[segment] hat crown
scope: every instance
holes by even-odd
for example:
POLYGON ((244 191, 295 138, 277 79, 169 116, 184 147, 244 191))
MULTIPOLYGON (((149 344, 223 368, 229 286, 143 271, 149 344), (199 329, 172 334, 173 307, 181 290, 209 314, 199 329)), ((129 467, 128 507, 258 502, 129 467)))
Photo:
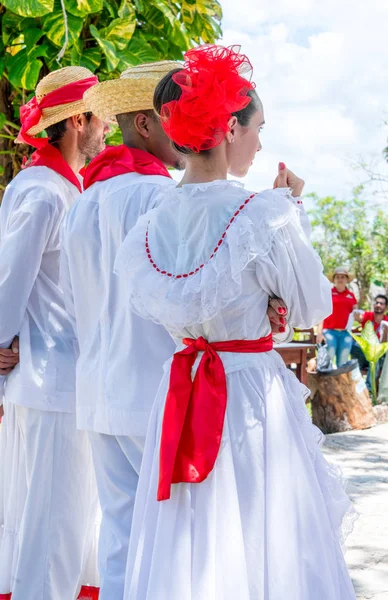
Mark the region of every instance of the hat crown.
POLYGON ((83 80, 93 76, 93 74, 89 69, 79 66, 69 66, 57 70, 50 73, 41 80, 37 85, 35 94, 39 103, 45 95, 68 84, 83 80))
POLYGON ((120 74, 120 79, 129 79, 133 77, 136 78, 142 77, 143 78, 151 78, 155 79, 156 77, 162 79, 164 75, 168 73, 172 70, 178 68, 183 68, 182 64, 176 61, 165 60, 156 62, 142 64, 130 67, 120 74))

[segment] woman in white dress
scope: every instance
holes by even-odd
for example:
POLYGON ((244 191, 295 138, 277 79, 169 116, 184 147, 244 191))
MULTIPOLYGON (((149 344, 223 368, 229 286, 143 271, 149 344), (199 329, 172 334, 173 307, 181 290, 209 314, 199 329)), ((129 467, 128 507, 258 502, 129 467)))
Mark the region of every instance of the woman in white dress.
POLYGON ((165 76, 155 92, 155 107, 161 116, 164 129, 187 158, 186 174, 175 192, 169 189, 159 207, 140 219, 123 244, 115 266, 119 276, 128 278, 130 304, 139 314, 165 326, 177 343, 177 352, 165 368, 150 423, 137 495, 127 569, 125 600, 355 600, 355 596, 341 550, 343 518, 352 509, 337 472, 325 461, 319 449, 323 435, 312 425, 304 404, 308 393, 273 349, 267 312, 268 297, 277 296, 286 300, 291 326, 312 327, 332 311, 330 285, 322 273, 322 266, 309 241, 309 226, 299 197, 304 184, 280 163, 274 189, 257 194, 246 191, 240 183, 227 180, 227 173, 244 177, 260 147, 259 132, 263 124, 263 107, 251 83, 241 75, 250 71, 249 61, 234 48, 203 46, 187 52, 184 69, 165 76))

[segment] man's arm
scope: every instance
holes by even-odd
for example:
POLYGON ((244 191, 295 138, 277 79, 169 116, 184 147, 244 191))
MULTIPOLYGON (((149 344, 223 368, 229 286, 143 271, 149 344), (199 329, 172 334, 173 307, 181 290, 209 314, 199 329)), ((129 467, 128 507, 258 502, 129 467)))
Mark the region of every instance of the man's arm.
POLYGON ((19 333, 30 295, 41 265, 42 256, 53 227, 56 211, 55 205, 43 198, 39 198, 38 191, 31 199, 27 196, 21 203, 18 209, 11 213, 6 231, 1 240, 0 247, 0 347, 9 348, 15 336, 19 333))
POLYGON ((355 308, 352 313, 354 318, 357 322, 362 323, 363 318, 364 314, 364 311, 360 309, 355 308))

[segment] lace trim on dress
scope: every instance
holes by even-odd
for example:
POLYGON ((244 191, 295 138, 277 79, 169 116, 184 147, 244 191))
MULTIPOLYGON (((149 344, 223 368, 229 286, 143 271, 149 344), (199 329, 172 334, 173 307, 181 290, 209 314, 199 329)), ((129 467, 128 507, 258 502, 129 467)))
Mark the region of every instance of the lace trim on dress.
POLYGON ((177 274, 173 274, 165 270, 161 270, 154 261, 151 254, 149 244, 149 230, 147 225, 145 240, 145 245, 146 253, 150 263, 155 270, 159 273, 168 277, 171 277, 175 279, 186 278, 195 274, 201 270, 209 261, 213 259, 223 243, 226 236, 228 230, 239 214, 256 194, 251 194, 253 195, 249 196, 234 214, 230 220, 226 228, 221 237, 217 243, 214 249, 207 262, 200 265, 192 271, 187 273, 177 274))
MULTIPOLYGON (((259 194, 252 194, 232 211, 230 221, 214 248, 207 261, 183 273, 173 274, 172 270, 158 263, 156 257, 151 255, 149 235, 147 233, 154 214, 143 215, 123 243, 116 258, 115 271, 128 283, 130 307, 140 316, 180 331, 186 327, 205 322, 213 318, 226 306, 242 293, 242 272, 250 262, 264 258, 269 253, 277 231, 292 220, 300 227, 296 206, 290 200, 290 189, 271 190, 271 201, 259 194), (260 218, 252 220, 252 214, 247 214, 246 209, 255 203, 260 196, 263 203, 256 206, 260 218)), ((223 187, 218 183, 220 194, 223 187)), ((163 202, 159 209, 163 210, 163 202)))

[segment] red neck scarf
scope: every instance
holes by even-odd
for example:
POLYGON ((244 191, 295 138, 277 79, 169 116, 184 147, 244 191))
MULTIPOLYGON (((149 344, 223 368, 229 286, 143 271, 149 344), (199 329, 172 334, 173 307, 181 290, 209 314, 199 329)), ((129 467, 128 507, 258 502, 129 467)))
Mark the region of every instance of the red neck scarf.
POLYGON ((227 400, 227 388, 225 370, 218 352, 255 353, 268 352, 273 348, 272 333, 266 337, 255 340, 235 340, 209 343, 202 337, 195 339, 182 339, 187 348, 174 354, 171 367, 169 387, 165 405, 160 446, 159 480, 157 497, 159 501, 170 499, 171 484, 183 482, 198 483, 206 479, 214 467, 221 443, 227 400), (192 382, 192 369, 200 350, 203 354, 192 382))
POLYGON ((98 83, 98 78, 94 76, 88 78, 67 84, 53 91, 46 94, 39 103, 35 96, 26 104, 20 107, 20 114, 21 128, 16 141, 20 143, 26 143, 36 148, 44 148, 49 142, 48 138, 37 138, 30 136, 27 132, 33 127, 38 124, 42 116, 42 109, 62 105, 64 105, 82 100, 84 94, 86 90, 98 83))
POLYGON ((26 168, 34 166, 45 166, 53 170, 65 178, 77 188, 82 193, 82 185, 74 172, 70 166, 65 160, 58 149, 51 145, 47 144, 47 145, 35 151, 28 162, 22 168, 26 168))
POLYGON ((91 161, 85 171, 84 186, 85 190, 97 181, 104 181, 109 179, 118 175, 134 172, 144 175, 158 175, 171 177, 167 169, 161 161, 151 154, 142 150, 128 147, 124 145, 108 147, 91 161))

